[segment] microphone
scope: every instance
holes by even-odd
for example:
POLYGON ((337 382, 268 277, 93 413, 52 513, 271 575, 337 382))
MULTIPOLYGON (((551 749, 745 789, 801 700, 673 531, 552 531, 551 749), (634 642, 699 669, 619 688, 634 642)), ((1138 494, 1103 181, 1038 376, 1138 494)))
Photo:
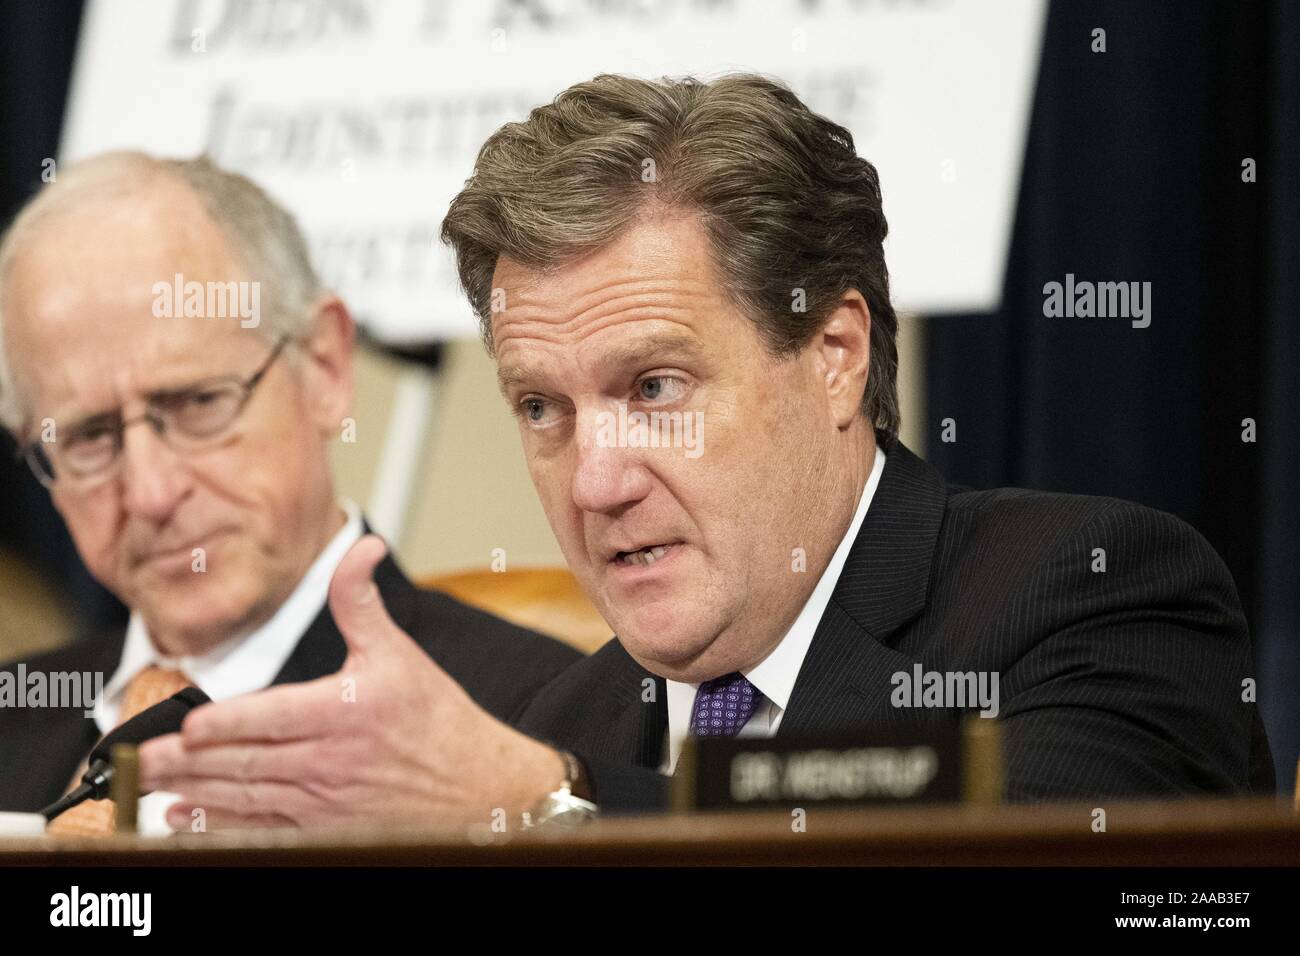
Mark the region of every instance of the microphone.
POLYGON ((41 810, 47 821, 89 799, 101 800, 107 797, 113 776, 111 750, 117 744, 138 744, 156 737, 179 731, 185 716, 193 709, 210 701, 209 697, 197 687, 188 687, 169 698, 145 710, 116 727, 101 739, 88 758, 89 768, 82 778, 82 783, 57 801, 41 810))

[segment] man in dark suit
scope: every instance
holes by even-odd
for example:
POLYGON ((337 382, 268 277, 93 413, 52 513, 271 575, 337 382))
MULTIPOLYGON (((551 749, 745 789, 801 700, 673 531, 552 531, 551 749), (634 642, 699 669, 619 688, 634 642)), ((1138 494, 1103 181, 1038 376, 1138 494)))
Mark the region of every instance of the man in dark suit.
MULTIPOLYGON (((53 688, 68 675, 90 675, 99 692, 93 702, 33 698, 24 706, 0 706, 0 810, 37 810, 65 792, 93 744, 114 725, 185 685, 196 684, 216 700, 335 674, 345 665, 346 647, 326 600, 330 579, 347 550, 368 531, 356 506, 336 496, 328 449, 349 427, 354 327, 344 303, 321 287, 294 220, 253 184, 204 160, 162 161, 133 153, 99 156, 62 172, 23 209, 0 244, 0 391, 4 419, 53 499, 90 571, 131 609, 127 633, 99 637, 2 668, 14 680, 33 675, 53 688)), ((417 590, 390 557, 376 571, 377 592, 421 650, 438 661, 487 713, 511 720, 539 687, 581 656, 575 650, 438 594, 417 590)), ((340 699, 377 693, 374 686, 334 683, 340 699)), ((86 804, 81 832, 104 832, 86 804)), ((153 819, 161 826, 162 800, 152 800, 153 819)))
MULTIPOLYGON (((1249 638, 1230 576, 1205 542, 1178 519, 1123 502, 1012 490, 973 492, 950 489, 899 441, 896 329, 882 247, 887 230, 876 169, 854 152, 851 135, 769 79, 738 74, 707 83, 604 76, 577 85, 491 137, 442 225, 518 426, 532 479, 570 568, 618 638, 544 688, 514 729, 494 725, 465 701, 447 705, 454 684, 431 665, 413 666, 402 681, 409 695, 439 702, 438 720, 412 710, 399 737, 425 743, 414 769, 366 723, 346 728, 371 740, 376 763, 408 766, 422 796, 401 809, 416 819, 488 819, 492 808, 527 811, 529 821, 658 807, 686 737, 840 732, 917 717, 916 697, 898 690, 915 671, 974 676, 990 693, 979 709, 1003 722, 1010 800, 1267 791, 1271 775, 1254 701, 1249 638), (499 756, 493 768, 465 764, 465 739, 499 756)), ((258 695, 196 711, 183 733, 142 747, 145 780, 181 791, 190 807, 221 800, 232 821, 253 822, 273 806, 313 822, 311 791, 353 792, 358 815, 387 801, 363 780, 324 780, 309 755, 355 744, 329 725, 333 704, 325 688, 258 695), (275 790, 262 737, 286 708, 320 731, 291 765, 303 792, 275 790)), ((350 608, 343 593, 359 592, 381 548, 361 541, 335 574, 345 637, 379 673, 394 674, 410 645, 379 607, 350 608)), ((970 711, 969 701, 922 696, 920 712, 970 711)))
MULTIPOLYGON (((1242 682, 1253 673, 1248 635, 1233 583, 1221 560, 1194 529, 1170 515, 1119 500, 1005 489, 977 492, 945 485, 938 473, 899 442, 892 451, 795 682, 779 734, 840 734, 852 728, 881 728, 916 716, 893 705, 894 676, 922 664, 926 671, 998 674, 1006 765, 1005 799, 1019 801, 1211 793, 1261 794, 1273 792, 1273 770, 1257 707, 1243 699, 1242 682), (1098 547, 1108 556, 1100 571, 1098 547)), ((616 639, 564 673, 530 706, 519 727, 543 740, 561 741, 585 760, 605 811, 661 810, 667 802, 668 778, 663 775, 669 699, 664 680, 641 666, 616 639)))

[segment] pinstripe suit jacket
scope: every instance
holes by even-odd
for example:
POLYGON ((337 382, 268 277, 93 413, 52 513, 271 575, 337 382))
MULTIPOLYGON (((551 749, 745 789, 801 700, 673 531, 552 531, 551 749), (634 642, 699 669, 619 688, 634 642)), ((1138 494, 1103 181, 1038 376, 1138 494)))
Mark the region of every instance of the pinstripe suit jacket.
MULTIPOLYGON (((1169 514, 1115 499, 1005 489, 977 492, 945 485, 938 472, 897 443, 802 666, 777 735, 846 731, 917 717, 891 706, 892 675, 920 663, 926 671, 998 672, 1008 799, 1014 801, 1273 791, 1273 770, 1256 704, 1243 700, 1243 682, 1254 675, 1249 635, 1232 578, 1216 553, 1193 528, 1169 514), (1105 571, 1094 570, 1098 547, 1105 550, 1105 571)), ((564 672, 536 697, 519 723, 525 732, 575 752, 588 766, 601 807, 613 813, 654 809, 666 802, 666 780, 658 774, 668 717, 664 681, 639 666, 616 640, 564 672)))

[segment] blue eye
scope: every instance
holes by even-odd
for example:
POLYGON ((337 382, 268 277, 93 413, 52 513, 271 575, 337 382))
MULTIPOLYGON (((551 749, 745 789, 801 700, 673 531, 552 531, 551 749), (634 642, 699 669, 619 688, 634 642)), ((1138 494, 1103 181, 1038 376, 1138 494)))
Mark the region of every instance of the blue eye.
POLYGON ((681 379, 668 375, 653 375, 640 380, 636 386, 637 399, 650 402, 665 401, 676 401, 683 397, 684 384, 681 379))
POLYGON ((542 427, 548 427, 555 423, 559 409, 555 404, 544 398, 534 396, 521 399, 515 406, 515 414, 531 426, 542 427))
POLYGON ((539 431, 558 425, 568 419, 571 409, 563 402, 535 394, 529 394, 514 401, 511 407, 513 415, 531 429, 539 431))

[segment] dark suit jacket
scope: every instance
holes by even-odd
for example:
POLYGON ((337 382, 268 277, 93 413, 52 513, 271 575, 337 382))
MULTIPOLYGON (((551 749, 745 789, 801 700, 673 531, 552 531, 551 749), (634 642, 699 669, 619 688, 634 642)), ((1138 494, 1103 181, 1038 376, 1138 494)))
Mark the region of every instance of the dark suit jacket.
MULTIPOLYGON (((1254 675, 1249 635, 1232 579, 1219 557, 1194 529, 1171 515, 1115 499, 1004 489, 978 492, 946 486, 933 468, 897 442, 798 676, 777 736, 840 731, 915 718, 918 714, 891 706, 892 675, 921 663, 926 671, 995 671, 999 673, 1007 799, 1014 801, 1208 793, 1272 792, 1274 774, 1256 704, 1243 701, 1242 681, 1254 675), (1092 571, 1095 548, 1105 548, 1106 571, 1092 571)), ((665 684, 636 663, 616 640, 562 674, 537 696, 521 720, 521 730, 574 751, 589 767, 600 806, 614 812, 658 808, 665 802, 666 779, 657 774, 667 723, 665 684)))
MULTIPOLYGON (((421 590, 410 582, 390 556, 376 568, 375 581, 392 618, 486 710, 507 723, 515 720, 534 694, 566 667, 581 658, 580 653, 554 640, 521 628, 434 591, 421 590)), ((97 724, 79 708, 0 708, 0 811, 36 811, 65 793, 73 774, 100 736, 97 724)), ((344 663, 347 649, 327 605, 311 624, 272 683, 277 684, 308 681, 337 672, 344 663)), ((101 671, 106 683, 118 666, 124 638, 121 633, 71 645, 25 661, 27 671, 101 671)), ((17 664, 2 667, 12 671, 17 664)))

